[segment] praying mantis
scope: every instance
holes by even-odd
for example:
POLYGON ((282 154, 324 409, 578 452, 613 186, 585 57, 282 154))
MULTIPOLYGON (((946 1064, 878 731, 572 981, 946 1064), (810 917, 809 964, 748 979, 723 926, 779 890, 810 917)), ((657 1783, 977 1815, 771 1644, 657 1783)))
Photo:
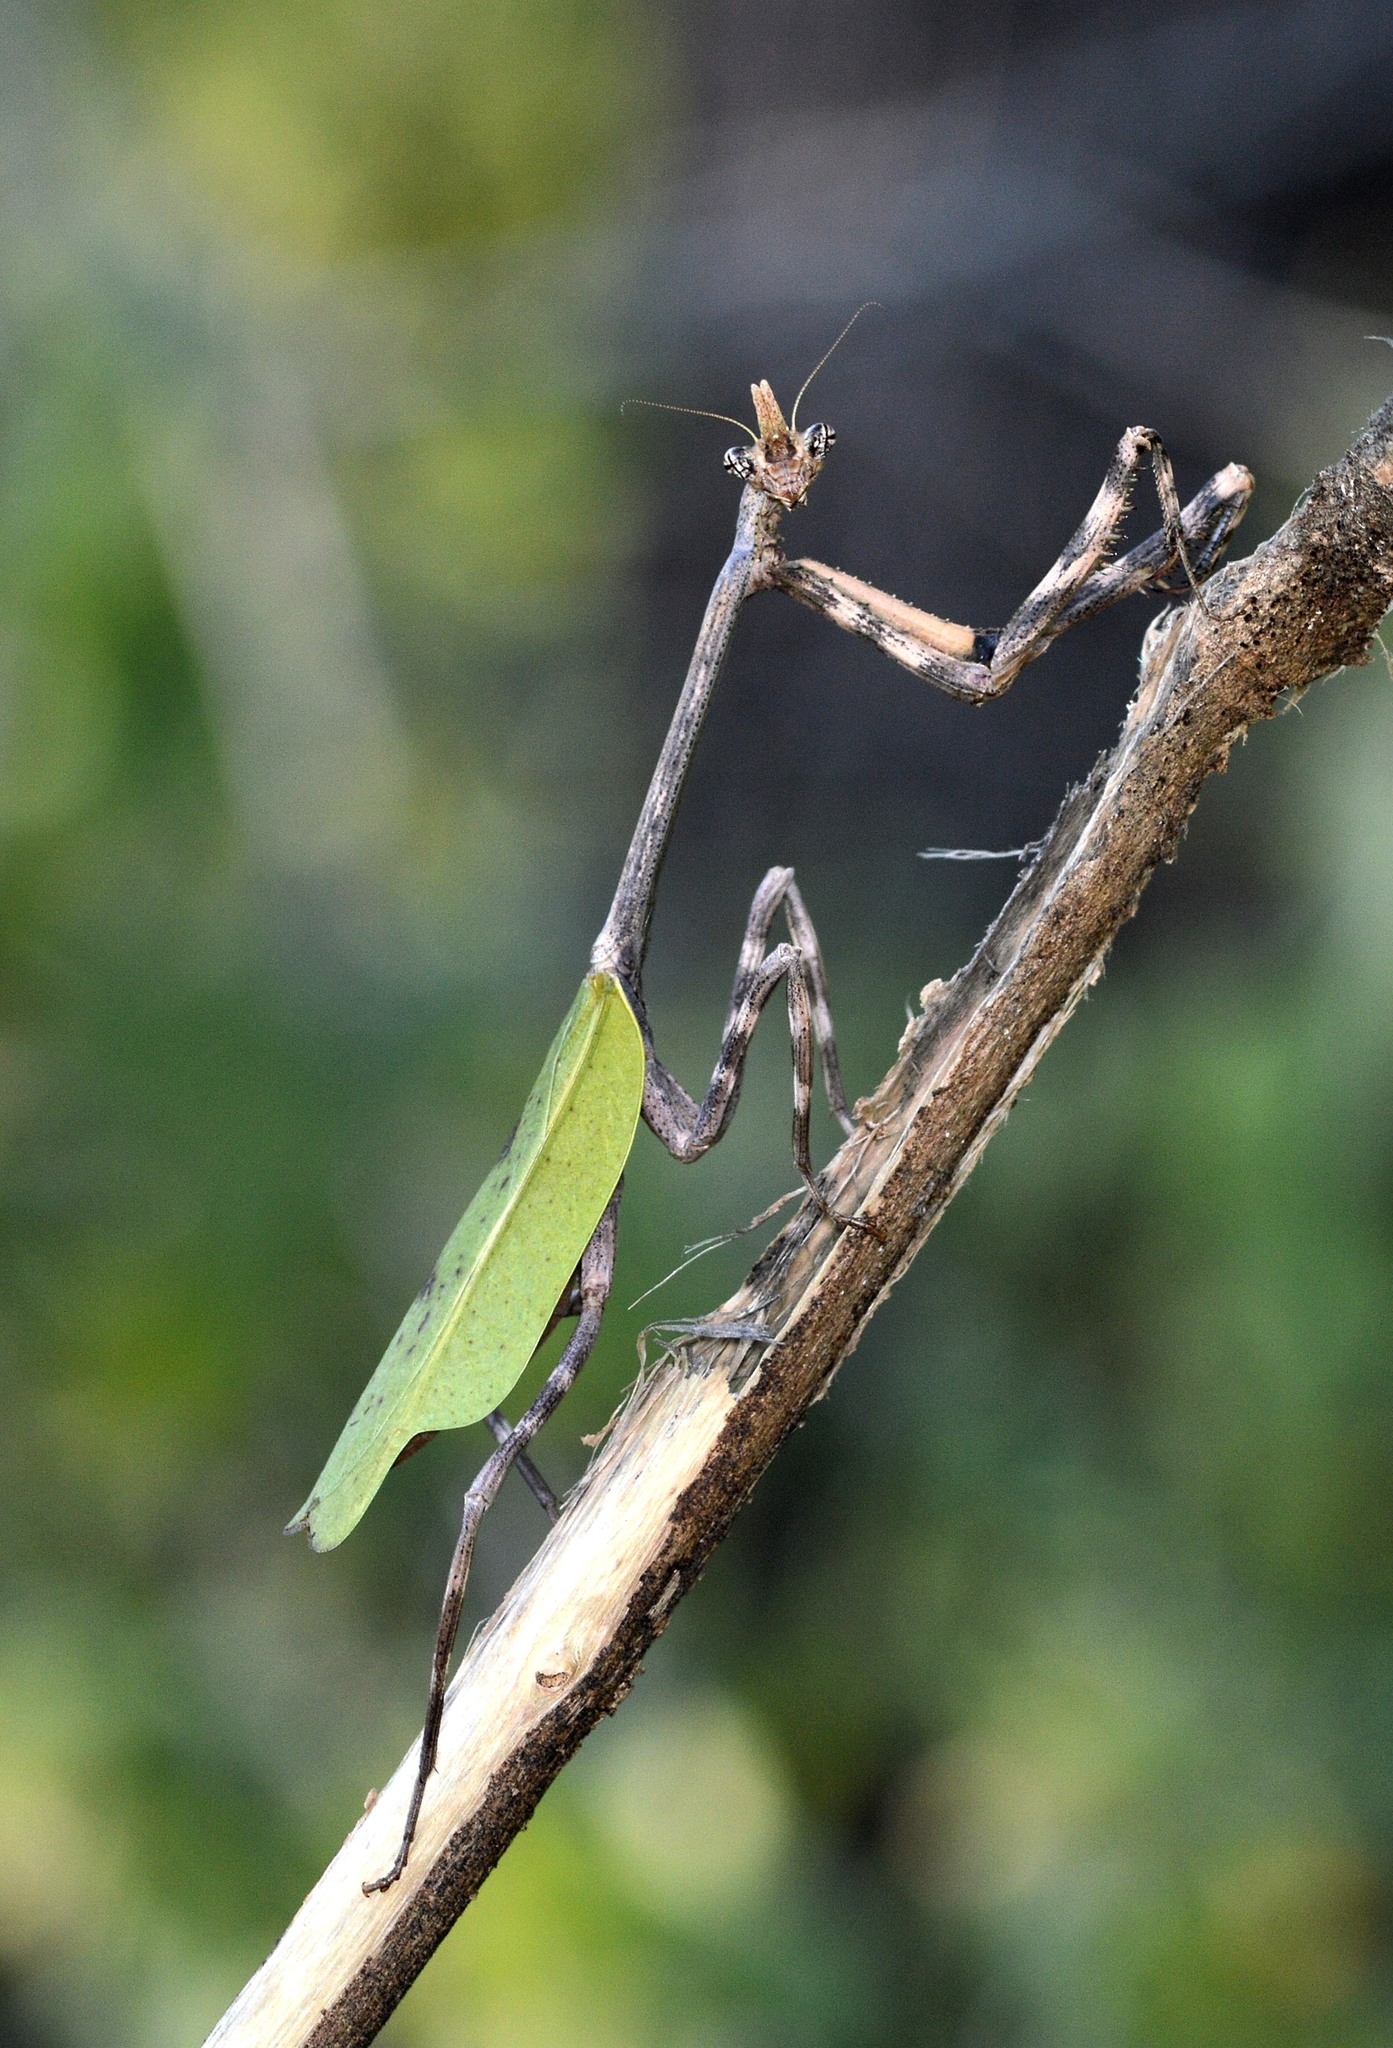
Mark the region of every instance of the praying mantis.
POLYGON ((387 1890, 405 1870, 439 1739, 449 1669, 479 1525, 514 1464, 553 1520, 559 1504, 526 1452, 577 1377, 595 1345, 612 1280, 622 1174, 641 1119, 678 1162, 695 1161, 723 1137, 737 1106, 746 1054, 766 1003, 784 981, 793 1056, 793 1150, 798 1172, 817 1210, 836 1227, 868 1228, 832 1210, 812 1170, 810 1124, 815 1048, 830 1109, 848 1134, 855 1129, 840 1076, 821 947, 790 867, 771 867, 751 900, 718 1058, 706 1094, 696 1101, 659 1058, 641 987, 658 881, 685 781, 740 612, 755 593, 780 590, 871 642, 914 674, 968 704, 993 700, 1065 630, 1133 592, 1198 590, 1246 510, 1253 478, 1236 463, 1219 471, 1182 510, 1168 457, 1155 431, 1135 426, 1123 433, 1096 499, 1057 561, 1000 631, 978 631, 921 610, 840 569, 783 554, 782 517, 803 504, 836 438, 825 422, 798 429, 798 406, 826 355, 804 383, 787 422, 767 380, 751 386, 757 431, 730 417, 751 443, 727 450, 723 464, 742 484, 733 548, 716 578, 677 704, 588 970, 505 1151, 474 1197, 350 1416, 307 1502, 289 1526, 322 1552, 351 1533, 392 1467, 437 1432, 486 1420, 496 1446, 468 1489, 441 1610, 417 1771, 400 1847, 392 1867, 363 1890, 387 1890), (1116 560, 1110 559, 1137 475, 1150 457, 1163 528, 1116 560), (576 1327, 532 1404, 510 1425, 501 1407, 545 1338, 571 1318, 576 1327), (788 938, 769 943, 780 915, 788 938))

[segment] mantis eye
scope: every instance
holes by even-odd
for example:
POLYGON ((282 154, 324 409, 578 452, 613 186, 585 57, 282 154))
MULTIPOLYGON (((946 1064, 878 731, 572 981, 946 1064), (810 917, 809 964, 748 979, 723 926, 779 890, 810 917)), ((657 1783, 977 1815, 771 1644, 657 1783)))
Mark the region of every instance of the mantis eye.
POLYGON ((808 427, 804 436, 805 445, 809 454, 813 460, 821 462, 826 452, 836 441, 835 429, 823 422, 815 422, 808 427))
POLYGON ((754 473, 754 464, 751 450, 737 445, 727 450, 723 458, 723 465, 731 473, 743 481, 748 482, 754 473))

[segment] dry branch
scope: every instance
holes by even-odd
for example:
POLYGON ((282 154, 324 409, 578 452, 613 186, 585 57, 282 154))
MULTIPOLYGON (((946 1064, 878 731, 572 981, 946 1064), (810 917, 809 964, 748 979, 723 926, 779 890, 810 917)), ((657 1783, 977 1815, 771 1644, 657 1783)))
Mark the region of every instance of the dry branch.
POLYGON ((371 2040, 590 1728, 625 1697, 643 1658, 784 1439, 826 1389, 880 1300, 908 1264, 1088 985, 1158 862, 1172 855, 1202 783, 1249 725, 1332 669, 1361 662, 1393 593, 1393 401, 1388 401, 1347 456, 1321 475, 1273 539, 1206 585, 1208 616, 1195 604, 1163 614, 1146 635, 1139 688, 1115 748, 1066 799, 1050 834, 973 958, 950 984, 931 984, 888 1072, 827 1172, 836 1208, 856 1211, 876 1233, 834 1229, 805 1206, 717 1316, 760 1321, 778 1334, 772 1345, 702 1339, 667 1357, 634 1395, 546 1542, 467 1655, 454 1685, 420 1831, 405 1878, 389 1893, 365 1899, 360 1886, 392 1860, 414 1769, 414 1751, 349 1837, 273 1953, 210 2037, 209 2048, 339 2048, 371 2040))

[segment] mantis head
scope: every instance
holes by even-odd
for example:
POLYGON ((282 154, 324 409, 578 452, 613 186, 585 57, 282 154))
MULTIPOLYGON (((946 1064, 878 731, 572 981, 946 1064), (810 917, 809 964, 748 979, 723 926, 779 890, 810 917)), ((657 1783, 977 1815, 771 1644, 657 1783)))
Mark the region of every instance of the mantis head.
POLYGON ((803 504, 812 481, 822 468, 827 451, 835 441, 834 429, 822 422, 815 422, 800 432, 796 426, 796 405, 793 425, 786 422, 767 379, 750 387, 760 434, 751 436, 752 446, 730 448, 723 457, 725 467, 734 475, 788 509, 803 504))
POLYGON ((855 312, 803 382, 795 400, 790 421, 786 422, 767 379, 751 387, 759 434, 745 427, 753 446, 728 449, 724 457, 725 467, 740 479, 789 510, 804 503, 812 481, 821 470, 828 450, 835 442, 835 431, 824 422, 813 423, 800 433, 797 426, 798 409, 809 386, 867 307, 879 302, 867 301, 855 312))
POLYGON ((767 379, 751 386, 759 433, 729 415, 641 399, 624 401, 721 420, 737 426, 750 437, 751 446, 729 448, 723 459, 727 471, 788 510, 802 504, 836 437, 833 428, 818 421, 800 432, 797 425, 799 404, 814 378, 867 307, 879 303, 869 300, 858 309, 804 381, 795 400, 790 421, 786 421, 767 379))

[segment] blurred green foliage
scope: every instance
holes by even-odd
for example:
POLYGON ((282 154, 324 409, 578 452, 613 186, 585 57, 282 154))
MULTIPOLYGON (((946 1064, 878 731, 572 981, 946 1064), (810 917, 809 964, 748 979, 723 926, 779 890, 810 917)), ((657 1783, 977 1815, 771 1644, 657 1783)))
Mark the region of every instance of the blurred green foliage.
MULTIPOLYGON (((2 189, 0 431, 0 1530, 0 2042, 167 2048, 202 2037, 416 1729, 435 1603, 472 1444, 445 1442, 398 1474, 354 1544, 321 1561, 279 1535, 426 1265, 504 1136, 572 986, 624 818, 633 740, 622 574, 644 507, 548 295, 548 237, 611 206, 668 88, 658 24, 635 5, 473 0, 114 0, 95 21, 16 6, 0 26, 0 108, 20 166, 2 189), (453 265, 494 280, 485 346, 453 265)), ((1242 832, 1289 912, 1264 946, 1194 928, 1120 958, 845 1375, 782 1461, 620 1716, 595 1737, 386 2031, 403 2048, 963 2041, 1079 2048, 1367 2048, 1387 2038, 1393 1769, 1391 1241, 1393 990, 1388 678, 1376 666, 1260 736, 1203 803, 1185 861, 1242 832)), ((641 1149, 627 1206, 621 1306, 698 1236, 759 1208, 785 1168, 784 1055, 770 1049, 719 1172, 687 1178, 641 1149)), ((929 964, 884 944, 836 972, 842 1021, 868 1082, 891 1053, 903 984, 929 964)), ((620 1314, 545 1452, 565 1478, 632 1373, 637 1316, 620 1314)), ((531 1502, 508 1496, 490 1523, 473 1599, 484 1612, 539 1536, 531 1502)), ((695 1073, 715 1029, 711 990, 684 983, 664 1030, 695 1073)), ((740 1254, 689 1278, 693 1306, 716 1299, 740 1254)))

